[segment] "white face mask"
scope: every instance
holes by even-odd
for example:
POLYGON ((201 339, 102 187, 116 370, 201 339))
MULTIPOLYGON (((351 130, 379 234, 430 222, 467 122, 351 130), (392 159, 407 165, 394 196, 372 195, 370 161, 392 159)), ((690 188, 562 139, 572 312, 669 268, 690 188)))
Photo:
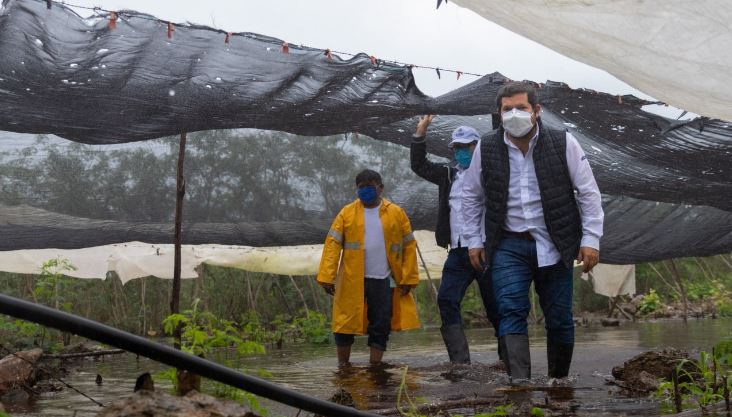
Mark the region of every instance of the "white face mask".
POLYGON ((517 109, 513 109, 502 113, 502 124, 504 128, 512 137, 519 138, 524 136, 533 128, 532 113, 517 109))

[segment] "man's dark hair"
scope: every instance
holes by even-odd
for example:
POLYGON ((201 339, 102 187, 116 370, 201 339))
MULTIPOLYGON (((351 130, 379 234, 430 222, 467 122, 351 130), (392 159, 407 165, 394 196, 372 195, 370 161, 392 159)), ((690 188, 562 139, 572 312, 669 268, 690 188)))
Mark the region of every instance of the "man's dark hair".
POLYGON ((374 184, 379 186, 383 186, 381 175, 377 172, 369 169, 365 169, 359 173, 356 177, 355 181, 357 186, 360 184, 374 184))
POLYGON ((497 93, 496 102, 498 111, 500 114, 502 103, 502 98, 507 97, 511 97, 518 94, 527 93, 529 104, 533 107, 538 104, 538 99, 536 89, 532 84, 524 82, 510 82, 500 87, 497 93))

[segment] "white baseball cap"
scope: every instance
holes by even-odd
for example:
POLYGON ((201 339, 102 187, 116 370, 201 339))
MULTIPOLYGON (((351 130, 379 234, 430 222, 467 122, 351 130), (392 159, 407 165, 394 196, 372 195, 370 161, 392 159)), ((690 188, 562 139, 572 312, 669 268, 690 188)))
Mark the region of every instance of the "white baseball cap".
POLYGON ((480 140, 480 136, 478 132, 472 127, 468 126, 460 126, 454 130, 452 134, 452 141, 448 145, 449 148, 453 148, 455 143, 464 144, 469 144, 480 140))

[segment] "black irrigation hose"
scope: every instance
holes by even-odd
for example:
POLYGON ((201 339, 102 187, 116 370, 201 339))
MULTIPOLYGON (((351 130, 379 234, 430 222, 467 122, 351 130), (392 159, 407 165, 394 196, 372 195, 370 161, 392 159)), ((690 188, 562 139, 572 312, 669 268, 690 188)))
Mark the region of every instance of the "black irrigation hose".
POLYGON ((293 407, 329 417, 343 416, 348 417, 377 417, 377 415, 308 396, 298 392, 284 388, 270 382, 238 372, 232 369, 196 356, 175 349, 91 320, 6 295, 0 293, 0 313, 78 335, 140 355, 176 368, 183 369, 205 377, 293 407))

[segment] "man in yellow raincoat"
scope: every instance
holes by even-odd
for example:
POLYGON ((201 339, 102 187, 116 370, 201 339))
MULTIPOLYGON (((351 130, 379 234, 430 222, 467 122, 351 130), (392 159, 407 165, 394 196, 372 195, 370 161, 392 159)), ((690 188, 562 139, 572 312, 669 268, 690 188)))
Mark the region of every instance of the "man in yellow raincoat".
POLYGON ((344 207, 336 217, 326 238, 317 279, 326 292, 334 296, 332 320, 332 328, 335 338, 339 365, 348 365, 355 335, 368 334, 368 344, 370 348, 370 362, 375 365, 381 362, 391 330, 399 331, 419 327, 416 304, 411 291, 419 282, 416 254, 416 244, 407 215, 399 206, 381 197, 384 188, 381 177, 376 171, 364 170, 355 177, 359 198, 344 207))

